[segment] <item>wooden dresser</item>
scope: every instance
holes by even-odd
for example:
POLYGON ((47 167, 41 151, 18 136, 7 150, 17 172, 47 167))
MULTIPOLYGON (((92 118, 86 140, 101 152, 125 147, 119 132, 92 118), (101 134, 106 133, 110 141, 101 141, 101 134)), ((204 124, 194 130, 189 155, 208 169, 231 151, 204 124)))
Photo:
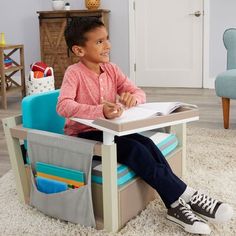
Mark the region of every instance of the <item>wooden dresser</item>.
POLYGON ((99 9, 97 10, 81 10, 59 11, 38 11, 40 34, 41 61, 45 62, 48 66, 53 67, 54 71, 55 81, 55 87, 60 88, 65 70, 69 65, 74 63, 78 61, 78 59, 67 47, 64 37, 64 32, 65 28, 70 20, 75 17, 92 16, 99 17, 104 23, 107 29, 109 28, 108 24, 109 10, 99 9))

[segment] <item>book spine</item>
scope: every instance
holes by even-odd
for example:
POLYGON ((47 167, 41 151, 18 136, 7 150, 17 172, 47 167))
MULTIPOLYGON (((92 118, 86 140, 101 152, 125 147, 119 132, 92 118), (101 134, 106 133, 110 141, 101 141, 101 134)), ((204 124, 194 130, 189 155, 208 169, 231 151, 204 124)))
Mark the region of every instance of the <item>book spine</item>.
POLYGON ((50 175, 54 175, 61 178, 73 180, 73 181, 84 182, 84 173, 78 170, 74 170, 66 168, 60 167, 53 165, 45 163, 39 162, 37 162, 36 165, 36 171, 39 172, 44 173, 50 175))
POLYGON ((63 178, 53 175, 46 174, 41 172, 37 172, 37 176, 49 179, 55 180, 66 183, 69 185, 74 186, 77 188, 82 187, 80 186, 84 186, 84 182, 73 181, 73 180, 63 178))

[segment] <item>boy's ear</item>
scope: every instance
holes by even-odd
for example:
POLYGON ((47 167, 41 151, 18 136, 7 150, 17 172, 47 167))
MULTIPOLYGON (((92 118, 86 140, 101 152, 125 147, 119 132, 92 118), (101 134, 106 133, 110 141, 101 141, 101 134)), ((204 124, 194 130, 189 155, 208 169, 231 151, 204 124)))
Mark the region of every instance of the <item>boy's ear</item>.
POLYGON ((75 55, 81 57, 85 56, 84 55, 84 51, 82 47, 77 45, 73 45, 75 46, 72 46, 72 50, 75 55))

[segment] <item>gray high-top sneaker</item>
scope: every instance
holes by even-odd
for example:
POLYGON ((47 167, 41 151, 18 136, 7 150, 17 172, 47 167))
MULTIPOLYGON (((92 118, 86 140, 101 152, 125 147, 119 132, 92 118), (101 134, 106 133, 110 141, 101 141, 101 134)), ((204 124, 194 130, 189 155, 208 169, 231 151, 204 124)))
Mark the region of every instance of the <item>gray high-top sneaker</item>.
POLYGON ((198 191, 194 193, 194 194, 191 198, 189 204, 194 212, 195 212, 203 218, 210 221, 215 222, 222 223, 227 221, 231 219, 233 214, 233 210, 231 206, 227 203, 223 203, 210 197, 199 191, 198 191))
POLYGON ((167 219, 175 223, 181 227, 187 232, 195 234, 210 234, 211 230, 210 228, 204 220, 194 214, 190 207, 183 199, 179 198, 179 203, 176 207, 172 208, 169 208, 167 212, 167 219))

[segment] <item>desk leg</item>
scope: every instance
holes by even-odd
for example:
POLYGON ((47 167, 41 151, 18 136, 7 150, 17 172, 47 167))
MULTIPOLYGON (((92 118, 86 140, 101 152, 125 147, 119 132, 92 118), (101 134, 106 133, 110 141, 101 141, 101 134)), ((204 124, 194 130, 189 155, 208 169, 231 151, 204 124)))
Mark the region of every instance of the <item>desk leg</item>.
POLYGON ((18 195, 20 199, 23 203, 28 203, 29 201, 29 196, 30 188, 24 164, 20 145, 20 140, 12 137, 10 132, 10 128, 15 127, 19 122, 17 121, 21 118, 15 117, 10 117, 12 118, 7 118, 3 119, 3 126, 9 155, 12 169, 13 170, 16 181, 16 188, 18 195))
POLYGON ((116 148, 116 144, 114 144, 114 136, 109 134, 109 133, 104 132, 103 138, 104 142, 102 146, 102 162, 103 184, 103 209, 104 225, 104 229, 110 232, 116 232, 118 229, 118 202, 117 179, 117 167, 116 148))
POLYGON ((172 126, 172 131, 174 131, 177 136, 179 144, 182 148, 182 178, 186 173, 186 123, 182 123, 184 124, 180 124, 178 125, 172 126))

